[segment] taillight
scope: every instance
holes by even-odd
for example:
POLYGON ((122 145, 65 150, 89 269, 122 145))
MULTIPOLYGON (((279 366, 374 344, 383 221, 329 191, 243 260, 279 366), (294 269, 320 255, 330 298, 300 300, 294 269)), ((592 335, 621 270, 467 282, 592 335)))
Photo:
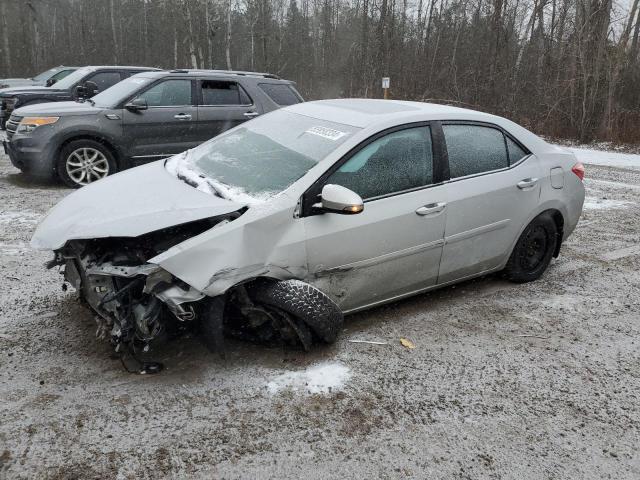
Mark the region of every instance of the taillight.
POLYGON ((574 174, 582 181, 583 181, 585 173, 585 169, 584 165, 580 162, 578 162, 571 169, 574 174))

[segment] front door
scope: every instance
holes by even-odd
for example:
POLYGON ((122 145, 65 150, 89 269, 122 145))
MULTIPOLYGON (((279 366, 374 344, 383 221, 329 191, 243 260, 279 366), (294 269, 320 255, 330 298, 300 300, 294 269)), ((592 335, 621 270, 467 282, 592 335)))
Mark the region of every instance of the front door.
POLYGON ((199 79, 198 84, 200 99, 198 109, 198 135, 202 142, 218 135, 223 132, 257 116, 260 112, 252 100, 241 86, 236 82, 225 80, 199 79))
POLYGON ((524 223, 539 201, 541 168, 537 159, 498 128, 486 125, 456 123, 442 125, 447 148, 451 181, 446 185, 448 202, 445 235, 445 245, 439 275, 438 283, 445 283, 497 268, 506 258, 524 223))
POLYGON ((359 194, 365 201, 364 212, 353 215, 325 213, 304 218, 306 232, 309 275, 308 281, 333 298, 344 312, 388 300, 435 284, 442 250, 446 213, 446 190, 444 185, 434 185, 434 161, 430 128, 424 125, 394 131, 381 136, 362 147, 322 183, 343 185, 359 194))
POLYGON ((138 96, 144 100, 148 106, 147 110, 131 111, 124 109, 123 116, 123 129, 127 140, 129 155, 135 163, 142 163, 175 154, 196 146, 200 143, 197 133, 197 108, 195 104, 191 79, 168 79, 155 84, 138 96))

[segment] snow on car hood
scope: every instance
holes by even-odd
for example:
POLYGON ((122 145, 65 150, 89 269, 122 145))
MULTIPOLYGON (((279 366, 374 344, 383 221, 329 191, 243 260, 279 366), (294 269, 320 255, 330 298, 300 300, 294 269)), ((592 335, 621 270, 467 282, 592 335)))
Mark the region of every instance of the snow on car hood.
POLYGON ((115 237, 134 237, 168 227, 236 211, 246 205, 202 192, 178 179, 164 168, 164 161, 157 161, 106 178, 72 193, 57 204, 40 223, 31 241, 32 247, 43 250, 57 250, 70 240, 115 237))

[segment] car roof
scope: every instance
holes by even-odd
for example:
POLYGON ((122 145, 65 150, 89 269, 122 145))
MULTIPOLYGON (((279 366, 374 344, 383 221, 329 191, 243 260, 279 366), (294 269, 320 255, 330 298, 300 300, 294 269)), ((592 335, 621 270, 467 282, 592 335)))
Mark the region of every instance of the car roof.
POLYGON ((294 113, 338 123, 346 124, 360 128, 364 128, 396 119, 400 121, 408 117, 414 118, 419 117, 424 120, 478 120, 495 121, 498 117, 487 113, 445 105, 419 102, 375 99, 333 99, 307 102, 285 107, 285 109, 294 113))
POLYGON ((542 139, 525 128, 505 118, 487 113, 468 109, 438 104, 419 102, 373 99, 332 99, 306 102, 284 107, 283 110, 313 118, 351 126, 371 131, 381 130, 395 126, 415 122, 444 120, 458 121, 485 122, 500 126, 514 136, 534 153, 548 150, 552 147, 542 139))

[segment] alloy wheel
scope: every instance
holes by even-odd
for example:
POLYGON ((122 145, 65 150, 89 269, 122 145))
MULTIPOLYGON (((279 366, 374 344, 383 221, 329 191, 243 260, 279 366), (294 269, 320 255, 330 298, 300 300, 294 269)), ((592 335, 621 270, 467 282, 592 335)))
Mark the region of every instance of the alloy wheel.
POLYGON ((67 158, 66 163, 66 170, 69 177, 76 183, 80 185, 86 185, 109 175, 109 164, 107 159, 103 153, 96 149, 89 147, 75 149, 67 158))

